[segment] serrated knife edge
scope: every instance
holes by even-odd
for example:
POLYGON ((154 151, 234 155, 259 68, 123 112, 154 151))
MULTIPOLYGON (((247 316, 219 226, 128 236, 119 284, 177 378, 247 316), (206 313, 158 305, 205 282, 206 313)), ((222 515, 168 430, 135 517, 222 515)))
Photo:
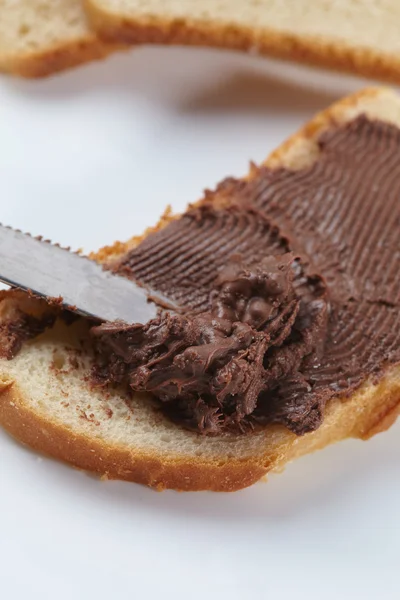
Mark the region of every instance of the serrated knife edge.
POLYGON ((0 280, 7 284, 49 299, 62 298, 62 305, 66 308, 76 307, 75 311, 83 315, 103 321, 114 321, 118 320, 135 323, 144 323, 155 317, 160 307, 179 312, 179 308, 174 303, 157 292, 142 286, 128 278, 120 276, 106 270, 98 263, 87 257, 60 246, 42 238, 33 236, 8 226, 0 225, 0 280))

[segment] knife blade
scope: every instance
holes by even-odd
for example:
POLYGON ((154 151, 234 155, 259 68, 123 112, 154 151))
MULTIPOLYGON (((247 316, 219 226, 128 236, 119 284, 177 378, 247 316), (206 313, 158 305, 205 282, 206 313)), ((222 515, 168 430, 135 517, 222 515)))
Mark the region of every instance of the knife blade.
POLYGON ((140 285, 134 281, 106 270, 97 262, 58 246, 0 224, 0 281, 13 287, 32 292, 36 295, 50 299, 61 298, 61 304, 66 308, 85 316, 105 321, 121 320, 130 323, 145 323, 156 316, 159 306, 179 313, 179 307, 162 295, 140 285))

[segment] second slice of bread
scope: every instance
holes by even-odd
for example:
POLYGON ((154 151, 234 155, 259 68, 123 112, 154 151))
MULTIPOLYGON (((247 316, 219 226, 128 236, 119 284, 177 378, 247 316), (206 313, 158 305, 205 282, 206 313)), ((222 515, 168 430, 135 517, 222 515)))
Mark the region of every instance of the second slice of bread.
POLYGON ((101 41, 89 25, 81 0, 0 0, 0 70, 25 77, 41 77, 91 60, 103 58, 121 46, 118 44, 101 41))
POLYGON ((399 36, 400 20, 400 3, 396 0, 171 0, 85 0, 94 27, 106 39, 131 43, 184 44, 221 47, 242 50, 349 71, 358 74, 400 82, 399 36))

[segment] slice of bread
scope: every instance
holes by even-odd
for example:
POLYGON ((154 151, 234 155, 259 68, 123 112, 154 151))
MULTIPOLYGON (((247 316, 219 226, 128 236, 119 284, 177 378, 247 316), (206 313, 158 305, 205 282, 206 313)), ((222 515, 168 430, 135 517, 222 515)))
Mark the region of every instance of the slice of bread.
MULTIPOLYGON (((205 437, 186 430, 171 422, 154 408, 150 396, 135 395, 130 399, 122 390, 94 391, 86 379, 90 365, 90 349, 86 348, 87 326, 83 320, 68 327, 59 320, 54 328, 33 341, 27 342, 14 360, 0 359, 0 422, 13 436, 36 450, 107 477, 139 482, 160 489, 233 491, 252 484, 271 471, 281 469, 288 461, 348 437, 366 438, 389 427, 397 417, 400 407, 400 366, 388 368, 380 382, 366 381, 358 391, 346 399, 337 398, 328 405, 324 422, 317 431, 298 438, 281 426, 268 426, 263 431, 248 435, 225 434, 217 437, 205 437)), ((400 99, 391 91, 384 89, 371 89, 349 97, 320 114, 268 158, 265 164, 272 167, 285 166, 296 169, 311 163, 318 155, 317 137, 333 123, 343 123, 362 113, 400 126, 400 99)), ((0 302, 0 325, 10 319, 22 302, 21 311, 40 311, 43 304, 34 302, 19 292, 4 292, 0 302)), ((92 256, 102 262, 116 258, 135 246, 142 238, 134 238, 125 244, 119 243, 92 256)), ((157 227, 162 227, 173 217, 166 215, 157 227)), ((218 193, 214 193, 214 201, 218 203, 218 193)))
POLYGON ((131 43, 184 44, 230 48, 303 62, 389 80, 400 81, 399 35, 400 19, 400 3, 396 0, 180 0, 85 0, 94 28, 106 39, 131 43))
POLYGON ((101 41, 89 26, 81 0, 0 0, 0 69, 24 77, 41 77, 91 60, 103 58, 116 49, 121 45, 101 41))

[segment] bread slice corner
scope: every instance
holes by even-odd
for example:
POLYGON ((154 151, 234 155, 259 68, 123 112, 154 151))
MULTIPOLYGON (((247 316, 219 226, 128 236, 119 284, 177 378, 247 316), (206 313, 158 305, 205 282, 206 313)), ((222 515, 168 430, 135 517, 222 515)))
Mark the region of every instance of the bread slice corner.
POLYGON ((1 0, 0 5, 0 70, 26 78, 39 78, 92 60, 104 58, 114 51, 122 48, 122 44, 102 42, 91 28, 86 17, 81 0, 21 0, 17 2, 10 0, 1 0))
MULTIPOLYGON (((206 437, 186 430, 171 422, 159 412, 149 396, 136 394, 129 398, 122 389, 100 391, 92 388, 88 377, 90 369, 90 349, 87 345, 87 326, 83 320, 68 327, 59 320, 53 328, 38 338, 25 344, 19 354, 12 360, 0 359, 0 424, 18 440, 43 453, 105 477, 142 483, 157 489, 232 491, 251 485, 270 472, 279 471, 291 460, 348 437, 365 439, 388 428, 395 420, 400 410, 400 366, 390 367, 377 383, 368 381, 347 399, 337 398, 328 404, 323 425, 314 432, 298 437, 281 426, 269 426, 259 432, 248 435, 226 434, 214 437, 206 437)), ((321 132, 335 123, 344 123, 362 113, 400 126, 400 100, 395 93, 383 87, 363 91, 339 102, 317 116, 269 157, 265 164, 271 167, 285 166, 294 169, 301 168, 315 160, 318 154, 317 139, 321 132)), ((17 292, 7 292, 0 297, 0 327, 23 302, 22 310, 40 310, 25 295, 17 292)), ((125 244, 119 243, 92 256, 103 263, 123 254, 138 243, 139 238, 133 238, 125 244)), ((171 217, 168 213, 160 223, 162 228, 171 217)))
POLYGON ((84 0, 87 11, 94 29, 105 39, 127 43, 170 44, 218 47, 244 51, 348 72, 368 77, 396 82, 400 82, 400 65, 398 39, 398 31, 400 20, 400 4, 395 0, 384 2, 377 0, 316 1, 302 0, 251 0, 176 0, 168 2, 161 0, 84 0))

